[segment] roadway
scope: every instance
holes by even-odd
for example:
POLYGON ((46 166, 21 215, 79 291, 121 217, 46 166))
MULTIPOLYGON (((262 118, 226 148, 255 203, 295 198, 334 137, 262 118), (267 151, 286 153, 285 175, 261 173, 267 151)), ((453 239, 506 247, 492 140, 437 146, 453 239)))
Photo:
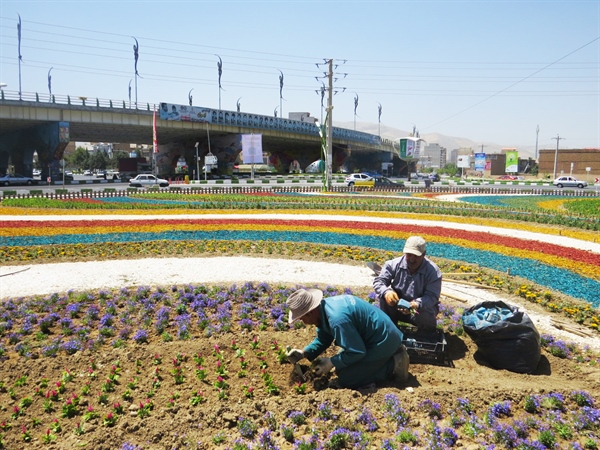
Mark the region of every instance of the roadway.
MULTIPOLYGON (((554 191, 575 194, 580 191, 594 190, 594 186, 589 186, 583 190, 566 188, 560 191, 549 183, 537 184, 528 184, 524 182, 494 182, 494 184, 485 184, 479 181, 443 181, 431 183, 432 190, 439 191, 447 188, 454 193, 457 189, 471 191, 494 190, 501 189, 510 193, 525 193, 554 191)), ((207 188, 237 186, 251 186, 267 188, 277 186, 318 186, 322 183, 318 174, 311 178, 267 175, 263 176, 256 175, 253 184, 248 183, 250 177, 241 178, 234 184, 231 179, 208 180, 204 182, 193 181, 188 184, 180 182, 172 182, 170 187, 190 187, 207 188)), ((17 191, 17 195, 26 195, 32 190, 40 190, 45 193, 54 193, 58 190, 66 189, 68 193, 79 193, 83 189, 90 189, 95 192, 101 192, 107 189, 126 190, 129 186, 128 182, 105 180, 83 175, 74 175, 74 182, 68 183, 63 187, 61 183, 49 185, 45 184, 30 186, 0 186, 0 195, 4 196, 4 190, 17 191)), ((425 190, 426 186, 423 180, 409 182, 405 179, 399 178, 390 178, 395 181, 403 181, 409 190, 425 190)), ((344 180, 345 176, 333 176, 332 187, 346 187, 344 180)))

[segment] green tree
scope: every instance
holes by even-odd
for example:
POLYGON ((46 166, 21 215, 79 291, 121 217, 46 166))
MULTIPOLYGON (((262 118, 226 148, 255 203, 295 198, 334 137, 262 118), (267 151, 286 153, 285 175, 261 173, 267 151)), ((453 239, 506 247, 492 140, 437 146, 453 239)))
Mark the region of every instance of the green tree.
POLYGON ((88 151, 83 147, 77 147, 75 151, 70 155, 66 157, 66 161, 68 166, 73 168, 80 169, 90 169, 90 156, 88 151))
POLYGON ((445 165, 443 169, 443 173, 445 173, 452 177, 456 176, 458 169, 455 163, 449 163, 445 165))
POLYGON ((104 151, 97 151, 92 155, 91 160, 91 165, 93 169, 100 170, 104 170, 107 168, 108 158, 109 160, 107 153, 104 151))

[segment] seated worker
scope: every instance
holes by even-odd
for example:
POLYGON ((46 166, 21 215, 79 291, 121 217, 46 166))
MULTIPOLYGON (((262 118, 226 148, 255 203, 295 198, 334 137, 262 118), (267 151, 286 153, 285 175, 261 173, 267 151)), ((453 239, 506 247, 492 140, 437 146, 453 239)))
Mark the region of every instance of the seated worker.
POLYGON ((288 360, 294 364, 306 357, 309 361, 315 361, 315 373, 320 376, 325 375, 335 368, 337 379, 330 382, 329 387, 356 388, 393 378, 396 382, 405 382, 408 378, 409 357, 402 342, 403 334, 379 308, 358 297, 350 295, 341 295, 323 298, 323 291, 316 289, 299 289, 289 296, 286 302, 289 308, 289 324, 301 319, 306 325, 316 325, 316 338, 303 349, 292 349, 287 352, 288 360), (330 358, 315 359, 334 343, 343 350, 330 358))
POLYGON ((434 331, 436 327, 436 317, 439 312, 439 300, 441 291, 442 275, 439 267, 426 256, 426 242, 421 236, 411 236, 406 241, 403 251, 404 255, 386 262, 377 276, 373 279, 373 287, 380 300, 380 309, 386 313, 396 325, 399 320, 415 325, 421 331, 434 331), (398 302, 402 299, 410 302, 410 309, 398 307, 398 302))

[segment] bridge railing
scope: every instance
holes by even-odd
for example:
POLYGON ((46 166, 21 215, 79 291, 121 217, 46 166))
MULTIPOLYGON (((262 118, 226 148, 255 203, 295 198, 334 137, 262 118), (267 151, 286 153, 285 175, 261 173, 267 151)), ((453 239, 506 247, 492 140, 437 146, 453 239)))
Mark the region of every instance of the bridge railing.
POLYGON ((60 95, 45 93, 33 93, 27 92, 9 91, 2 89, 0 92, 0 101, 16 101, 73 106, 119 109, 129 109, 137 111, 153 111, 154 107, 158 108, 158 104, 150 103, 135 103, 134 101, 106 99, 81 96, 60 95))

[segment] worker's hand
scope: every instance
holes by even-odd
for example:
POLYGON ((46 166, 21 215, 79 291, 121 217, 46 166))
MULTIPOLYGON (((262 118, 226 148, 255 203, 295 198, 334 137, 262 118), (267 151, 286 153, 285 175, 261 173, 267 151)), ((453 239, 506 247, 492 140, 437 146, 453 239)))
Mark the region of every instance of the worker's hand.
POLYGON ((396 306, 398 302, 399 298, 398 294, 392 289, 390 289, 385 292, 384 297, 387 304, 391 306, 396 306))
POLYGON ((330 358, 322 358, 318 360, 319 361, 315 364, 314 368, 316 375, 320 376, 325 375, 331 371, 334 367, 332 362, 330 358))
POLYGON ((399 308, 399 312, 406 315, 411 314, 418 314, 418 310, 419 304, 415 301, 411 301, 410 304, 410 309, 404 308, 399 308))
POLYGON ((301 360, 305 357, 304 352, 303 350, 299 349, 294 349, 288 348, 286 352, 286 354, 287 358, 290 363, 294 364, 301 360))

